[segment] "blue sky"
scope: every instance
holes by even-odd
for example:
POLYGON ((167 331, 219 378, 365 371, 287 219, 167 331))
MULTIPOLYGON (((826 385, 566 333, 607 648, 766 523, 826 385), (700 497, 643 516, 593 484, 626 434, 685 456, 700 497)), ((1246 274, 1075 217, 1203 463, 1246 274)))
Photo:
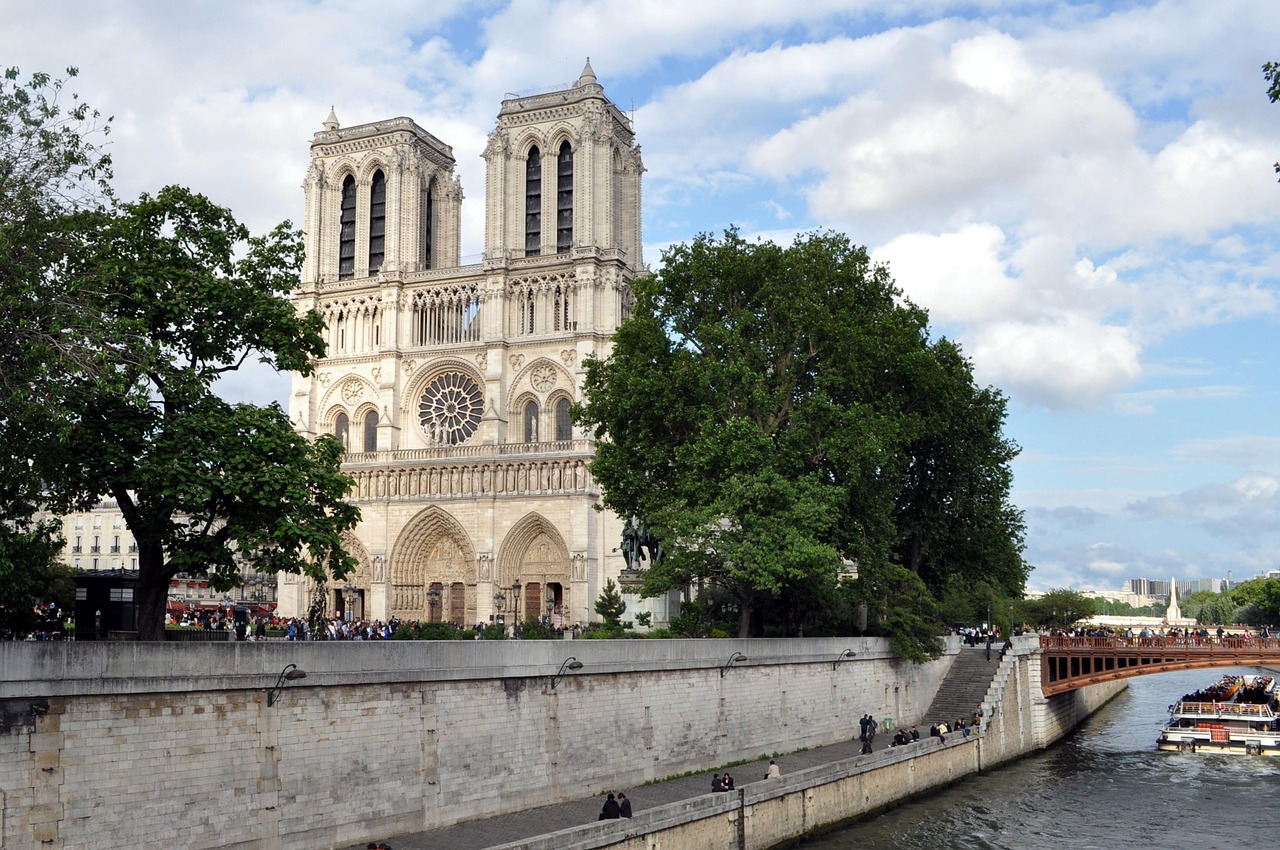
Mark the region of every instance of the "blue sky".
MULTIPOLYGON (((1280 342, 1280 189, 1272 166, 1280 156, 1280 106, 1267 103, 1260 65, 1280 55, 1280 4, 1258 0, 1106 3, 777 0, 428 2, 0 2, 0 64, 30 71, 80 67, 74 89, 115 119, 110 144, 123 197, 179 182, 209 195, 258 231, 301 215, 309 142, 332 106, 344 126, 405 114, 454 147, 464 188, 463 254, 483 251, 483 148, 503 95, 574 81, 587 57, 614 102, 633 116, 644 159, 645 261, 656 267, 663 247, 735 224, 746 234, 782 241, 815 228, 843 231, 885 261, 908 297, 929 309, 935 331, 960 341, 982 382, 1000 387, 1010 399, 1007 433, 1024 448, 1015 465, 1015 500, 1027 513, 1031 587, 1117 587, 1126 577, 1247 577, 1280 566, 1280 342)), ((284 398, 288 380, 255 370, 227 384, 228 394, 258 401, 284 398)))

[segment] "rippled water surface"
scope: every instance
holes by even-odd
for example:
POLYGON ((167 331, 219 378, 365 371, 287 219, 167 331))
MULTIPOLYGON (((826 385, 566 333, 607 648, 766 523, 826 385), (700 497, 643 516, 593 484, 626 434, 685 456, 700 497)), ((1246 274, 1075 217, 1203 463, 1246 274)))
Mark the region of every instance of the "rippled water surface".
POLYGON ((1101 848, 1132 850, 1226 850, 1280 846, 1280 757, 1255 757, 1159 752, 1154 745, 1169 704, 1232 670, 1196 670, 1133 678, 1128 689, 1055 747, 933 795, 800 845, 805 850, 925 850, 1101 848))

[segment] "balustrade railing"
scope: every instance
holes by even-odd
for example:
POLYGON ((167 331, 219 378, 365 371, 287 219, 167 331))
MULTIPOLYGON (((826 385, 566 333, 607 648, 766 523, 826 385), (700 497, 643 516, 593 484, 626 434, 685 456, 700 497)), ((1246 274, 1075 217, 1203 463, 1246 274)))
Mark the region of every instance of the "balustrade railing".
POLYGON ((1172 648, 1196 650, 1224 650, 1280 649, 1280 638, 1275 637, 1233 636, 1225 635, 1220 638, 1215 635, 1204 637, 1194 636, 1132 637, 1119 636, 1107 637, 1051 635, 1039 637, 1041 647, 1047 649, 1121 649, 1172 648))

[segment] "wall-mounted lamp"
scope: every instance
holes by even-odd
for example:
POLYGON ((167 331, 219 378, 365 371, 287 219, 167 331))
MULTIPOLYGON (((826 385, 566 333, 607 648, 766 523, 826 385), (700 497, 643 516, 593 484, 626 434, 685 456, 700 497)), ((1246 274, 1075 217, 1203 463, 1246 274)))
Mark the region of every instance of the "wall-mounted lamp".
POLYGON ((560 679, 564 676, 567 671, 577 671, 582 669, 584 665, 574 657, 570 657, 563 662, 558 671, 551 679, 551 690, 555 689, 560 679))
POLYGON ((281 672, 274 687, 267 690, 267 704, 269 708, 276 703, 283 688, 286 682, 306 678, 306 672, 291 663, 286 666, 281 672))
POLYGON ((839 664, 845 661, 853 659, 857 654, 851 649, 845 649, 833 662, 833 671, 837 668, 839 664))
POLYGON ((748 660, 747 656, 739 652, 734 652, 720 670, 720 678, 724 677, 728 669, 736 663, 744 662, 748 660))

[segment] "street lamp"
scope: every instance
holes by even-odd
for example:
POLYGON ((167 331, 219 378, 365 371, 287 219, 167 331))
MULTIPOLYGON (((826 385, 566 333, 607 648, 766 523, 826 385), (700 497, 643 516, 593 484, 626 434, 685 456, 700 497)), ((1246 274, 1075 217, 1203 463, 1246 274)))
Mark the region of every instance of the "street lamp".
POLYGON ((442 592, 440 587, 433 586, 428 589, 427 593, 429 604, 429 617, 432 622, 436 622, 436 616, 435 611, 440 602, 442 592))
POLYGON ((353 620, 352 610, 356 594, 356 588, 348 584, 343 587, 341 592, 344 600, 344 619, 349 622, 353 620))
POLYGON ((723 678, 728 669, 736 663, 744 662, 748 660, 747 656, 739 652, 734 652, 720 670, 720 677, 723 678))
POLYGON ((520 619, 519 611, 520 605, 520 593, 522 589, 522 585, 518 578, 513 583, 512 588, 514 608, 513 638, 518 638, 520 619))
POLYGON ((857 654, 850 648, 846 648, 833 662, 833 670, 837 669, 838 665, 843 662, 854 658, 857 654))
POLYGON ((562 663, 557 673, 551 678, 550 687, 554 691, 559 680, 565 675, 566 671, 577 671, 582 669, 584 665, 574 657, 571 656, 562 663))
POLYGON ((306 673, 303 669, 298 668, 296 664, 290 663, 280 673, 274 687, 267 690, 267 703, 268 707, 272 707, 278 701, 281 691, 287 682, 306 678, 306 673))

